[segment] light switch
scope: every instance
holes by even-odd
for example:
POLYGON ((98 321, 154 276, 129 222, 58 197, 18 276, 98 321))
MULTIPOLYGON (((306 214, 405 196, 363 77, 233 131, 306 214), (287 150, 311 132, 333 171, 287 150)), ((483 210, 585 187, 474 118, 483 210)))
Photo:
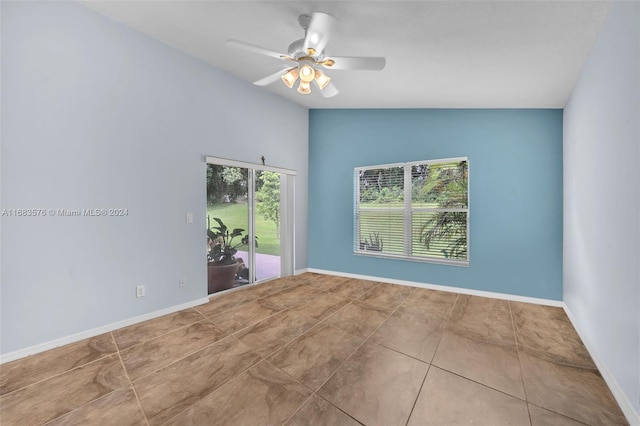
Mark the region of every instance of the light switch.
POLYGON ((190 223, 189 224, 193 223, 193 213, 186 213, 186 223, 190 223))

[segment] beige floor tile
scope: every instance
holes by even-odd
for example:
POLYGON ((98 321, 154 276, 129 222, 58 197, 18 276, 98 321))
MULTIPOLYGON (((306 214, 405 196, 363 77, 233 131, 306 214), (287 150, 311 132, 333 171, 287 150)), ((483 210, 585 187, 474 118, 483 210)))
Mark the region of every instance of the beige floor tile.
POLYGON ((232 337, 228 337, 205 348, 161 370, 134 382, 134 386, 151 425, 161 424, 170 419, 205 397, 233 377, 241 373, 256 363, 260 361, 260 357, 239 341, 232 337))
POLYGON ((534 425, 627 424, 622 412, 562 309, 313 273, 304 273, 212 296, 209 303, 138 324, 0 366, 0 412, 2 426, 32 424, 166 424, 236 424, 249 425, 288 424, 383 425, 523 424, 534 425))
POLYGON ((394 310, 399 306, 412 291, 412 287, 382 283, 373 288, 363 295, 357 298, 358 300, 366 304, 370 305, 394 310))
POLYGON ((250 286, 248 290, 251 294, 259 295, 259 297, 263 297, 274 294, 280 292, 284 290, 291 289, 298 286, 304 282, 294 276, 287 277, 269 281, 262 283, 250 286))
POLYGON ((290 308, 303 304, 313 296, 321 293, 321 291, 309 285, 300 285, 286 290, 266 297, 260 300, 279 306, 284 306, 290 308))
POLYGON ((314 394, 295 414, 286 424, 288 426, 317 426, 321 425, 342 426, 358 426, 361 424, 325 400, 314 394))
POLYGON ((305 273, 289 276, 285 278, 287 278, 299 283, 307 283, 317 278, 321 278, 325 276, 325 274, 322 274, 310 272, 305 272, 305 273))
POLYGON ((0 399, 0 407, 2 407, 2 426, 16 425, 41 424, 65 414, 130 383, 127 378, 117 353, 29 386, 4 395, 0 399))
POLYGON ((537 305, 526 303, 510 302, 513 316, 517 340, 519 344, 535 349, 546 355, 547 359, 560 363, 595 369, 596 367, 577 333, 562 308, 537 305))
POLYGON ((258 299, 243 304, 225 312, 210 317, 211 321, 216 325, 228 333, 232 333, 254 324, 268 317, 285 309, 283 306, 276 305, 264 299, 258 299))
POLYGON ((120 426, 133 425, 146 425, 147 423, 139 403, 131 386, 129 386, 115 391, 107 395, 69 413, 47 424, 47 426, 80 425, 116 425, 120 426))
POLYGON ((341 297, 352 298, 356 298, 362 295, 376 286, 381 283, 371 281, 355 279, 349 279, 344 281, 330 289, 329 292, 333 294, 341 297))
POLYGON ((447 323, 449 319, 448 315, 443 315, 433 310, 428 310, 420 309, 414 306, 408 306, 403 304, 394 311, 394 314, 401 316, 419 320, 425 322, 432 322, 437 321, 447 323))
POLYGON ((435 316, 445 318, 449 318, 459 294, 448 292, 419 288, 414 288, 413 290, 404 301, 401 308, 411 312, 415 315, 433 317, 435 316))
POLYGON ((358 301, 354 301, 337 312, 325 320, 324 322, 335 327, 364 337, 368 337, 379 326, 388 318, 393 311, 390 309, 375 307, 370 305, 366 305, 358 301))
POLYGON ((531 403, 579 421, 593 425, 628 424, 625 419, 609 389, 600 374, 595 370, 553 363, 534 356, 530 351, 520 348, 519 353, 528 401, 531 403))
POLYGON ((585 424, 577 421, 561 415, 536 406, 535 405, 529 404, 530 417, 532 426, 581 426, 585 424))
POLYGON ((305 333, 279 351, 272 355, 268 360, 272 363, 313 390, 317 390, 337 369, 362 343, 364 338, 330 326, 325 324, 321 324, 305 333))
POLYGON ((348 278, 329 275, 318 274, 318 275, 313 277, 308 281, 308 285, 322 291, 328 291, 338 285, 348 280, 348 278))
POLYGON ((234 308, 242 304, 259 298, 263 296, 263 292, 267 292, 267 288, 262 288, 263 285, 269 284, 267 283, 255 287, 251 286, 239 288, 239 289, 222 294, 218 294, 210 295, 208 303, 196 306, 194 309, 206 316, 210 316, 218 314, 234 308))
POLYGON ((310 285, 315 279, 308 273, 303 274, 299 275, 288 276, 284 278, 277 280, 273 282, 274 286, 279 288, 279 291, 285 290, 292 289, 299 286, 310 287, 310 285))
POLYGON ((291 311, 298 312, 315 319, 321 321, 330 316, 351 302, 351 299, 346 298, 324 293, 321 293, 312 297, 304 304, 291 309, 291 311))
POLYGON ((188 309, 136 324, 114 331, 113 335, 120 350, 148 341, 187 325, 204 320, 203 316, 199 313, 192 309, 188 309))
POLYGON ((449 332, 445 332, 439 345, 432 364, 441 368, 521 399, 525 399, 523 380, 516 345, 502 345, 478 341, 449 332))
POLYGON ((391 426, 396 425, 405 425, 428 369, 428 364, 419 361, 373 343, 366 343, 344 363, 318 392, 318 394, 363 424, 391 426))
POLYGON ((226 334, 210 322, 205 320, 176 330, 157 338, 121 351, 122 360, 131 380, 136 380, 164 367, 201 349, 223 338, 226 334))
POLYGON ((398 310, 391 315, 376 331, 371 338, 374 342, 382 345, 426 362, 431 362, 443 332, 445 321, 439 317, 435 316, 430 318, 417 317, 406 311, 402 311, 398 310))
POLYGON ((300 277, 305 277, 308 279, 316 280, 323 279, 329 277, 340 278, 342 277, 335 276, 327 273, 321 272, 305 272, 305 273, 297 275, 295 276, 300 277))
POLYGON ((309 390, 269 363, 263 361, 227 383, 167 423, 169 425, 222 425, 229 426, 266 425, 280 425, 292 415, 311 394, 309 390))
POLYGON ((15 361, 3 364, 0 368, 0 395, 5 394, 56 375, 85 364, 115 353, 117 349, 110 333, 106 333, 92 338, 87 339, 15 361))
POLYGON ((465 336, 476 340, 497 343, 511 344, 515 343, 515 336, 511 316, 510 309, 508 301, 475 296, 459 295, 451 315, 447 328, 459 335, 465 336))
POLYGON ((478 424, 487 425, 529 425, 529 416, 526 403, 520 400, 461 377, 432 366, 429 371, 408 423, 409 426, 478 424))
POLYGON ((277 350, 297 337, 315 325, 317 321, 299 313, 288 311, 283 311, 272 316, 252 326, 237 332, 235 336, 261 356, 265 357, 277 350))

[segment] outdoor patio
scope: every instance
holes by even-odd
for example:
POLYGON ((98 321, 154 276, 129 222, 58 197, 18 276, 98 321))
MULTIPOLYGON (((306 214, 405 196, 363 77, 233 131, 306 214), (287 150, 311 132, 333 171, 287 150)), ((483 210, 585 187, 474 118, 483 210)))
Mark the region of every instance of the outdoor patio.
MULTIPOLYGON (((256 253, 255 257, 256 261, 256 281, 260 281, 265 279, 279 277, 280 275, 280 256, 271 255, 256 253)), ((247 251, 238 251, 235 256, 243 259, 245 265, 249 265, 249 256, 247 251)), ((235 287, 246 284, 246 282, 233 286, 235 287)))

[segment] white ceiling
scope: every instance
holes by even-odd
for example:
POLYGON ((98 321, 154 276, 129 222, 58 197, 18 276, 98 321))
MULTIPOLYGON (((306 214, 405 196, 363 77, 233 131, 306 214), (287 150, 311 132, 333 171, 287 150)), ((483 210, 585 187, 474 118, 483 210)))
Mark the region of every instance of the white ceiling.
POLYGON ((609 9, 610 1, 526 1, 514 0, 492 1, 236 1, 119 1, 104 1, 85 1, 81 3, 128 26, 248 81, 257 80, 283 67, 283 61, 235 49, 225 45, 225 40, 233 38, 285 53, 290 42, 305 36, 297 21, 298 14, 320 11, 333 15, 339 21, 325 52, 330 56, 385 56, 388 62, 384 71, 327 71, 341 93, 327 100, 319 95, 314 85, 312 95, 302 95, 278 82, 263 88, 303 106, 316 108, 563 108, 609 9))

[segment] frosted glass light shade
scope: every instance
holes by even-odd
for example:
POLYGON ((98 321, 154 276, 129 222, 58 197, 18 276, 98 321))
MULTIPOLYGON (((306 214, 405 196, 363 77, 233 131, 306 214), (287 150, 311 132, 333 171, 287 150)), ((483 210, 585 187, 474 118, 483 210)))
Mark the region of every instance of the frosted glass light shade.
POLYGON ((306 83, 309 83, 314 80, 315 74, 315 70, 308 64, 304 64, 306 65, 301 66, 299 70, 299 74, 300 80, 306 83))
POLYGON ((311 93, 310 84, 309 82, 306 82, 301 79, 297 91, 302 94, 307 94, 311 93))
POLYGON ((315 73, 315 80, 321 90, 325 88, 329 83, 331 79, 325 74, 320 70, 316 70, 315 73))
POLYGON ((298 77, 298 69, 296 68, 292 68, 292 69, 288 71, 288 72, 281 76, 281 79, 285 85, 289 88, 292 88, 294 84, 298 77))

